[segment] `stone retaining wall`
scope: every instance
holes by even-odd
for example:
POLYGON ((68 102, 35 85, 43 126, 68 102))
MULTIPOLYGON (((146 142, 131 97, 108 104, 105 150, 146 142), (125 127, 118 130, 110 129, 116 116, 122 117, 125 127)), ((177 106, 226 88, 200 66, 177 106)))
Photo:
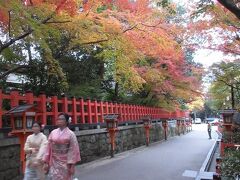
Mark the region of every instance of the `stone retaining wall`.
POLYGON ((18 142, 18 139, 14 138, 11 138, 7 139, 0 139, 0 179, 3 180, 15 180, 20 179, 20 146, 18 142))
MULTIPOLYGON (((82 131, 76 132, 81 152, 81 156, 82 160, 81 163, 92 161, 103 157, 110 156, 110 152, 109 135, 106 130, 101 129, 97 130, 82 131)), ((146 145, 145 132, 143 125, 133 125, 129 126, 118 127, 120 128, 116 135, 116 148, 115 153, 118 153, 136 148, 142 146, 146 145)), ((150 130, 150 143, 161 141, 165 139, 164 130, 161 121, 153 124, 150 130)), ((168 128, 168 138, 178 135, 178 131, 175 120, 168 128)), ((180 129, 182 135, 184 129, 180 129)))

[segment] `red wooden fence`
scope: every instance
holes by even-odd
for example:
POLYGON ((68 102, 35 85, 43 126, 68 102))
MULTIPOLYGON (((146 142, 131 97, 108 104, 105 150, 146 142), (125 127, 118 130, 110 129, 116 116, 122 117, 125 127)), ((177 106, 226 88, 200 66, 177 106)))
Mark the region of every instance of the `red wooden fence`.
POLYGON ((3 107, 3 103, 7 103, 5 101, 10 104, 11 109, 12 108, 22 104, 35 104, 38 110, 37 115, 37 119, 41 120, 42 123, 46 125, 55 125, 57 117, 60 112, 65 112, 69 114, 72 118, 72 124, 83 124, 87 123, 91 124, 96 123, 104 123, 103 115, 105 114, 116 113, 120 114, 119 122, 133 121, 137 121, 141 119, 145 115, 151 115, 151 119, 167 118, 171 118, 188 117, 188 112, 180 111, 171 112, 165 111, 160 108, 126 104, 100 101, 79 99, 73 98, 69 99, 65 97, 58 99, 57 96, 48 97, 44 94, 42 94, 37 97, 34 96, 32 92, 27 92, 20 96, 19 91, 15 90, 11 91, 10 94, 4 94, 0 88, 0 128, 2 128, 2 122, 4 114, 6 111, 3 107))

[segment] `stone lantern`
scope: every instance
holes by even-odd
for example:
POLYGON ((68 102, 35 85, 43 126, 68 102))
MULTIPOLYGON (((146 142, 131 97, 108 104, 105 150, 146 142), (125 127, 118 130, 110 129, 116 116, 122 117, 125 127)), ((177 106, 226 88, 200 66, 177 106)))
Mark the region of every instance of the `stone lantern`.
POLYGON ((162 125, 164 129, 164 132, 165 140, 167 140, 167 135, 168 123, 167 119, 163 119, 165 120, 162 120, 162 125))
POLYGON ((150 146, 149 145, 150 140, 149 131, 151 127, 151 118, 148 114, 147 116, 143 116, 142 118, 145 130, 146 138, 146 146, 150 146))
POLYGON ((111 157, 114 157, 115 145, 115 135, 118 130, 118 120, 119 114, 106 114, 105 116, 104 114, 104 119, 106 123, 107 131, 109 132, 110 138, 111 148, 111 152, 110 150, 111 157))
POLYGON ((10 134, 18 137, 20 142, 20 148, 21 152, 20 153, 20 157, 22 170, 24 173, 25 165, 25 159, 24 146, 26 139, 28 135, 32 134, 32 127, 33 123, 36 119, 36 110, 35 105, 29 104, 25 104, 27 105, 21 105, 13 108, 7 112, 6 113, 5 115, 10 116, 11 122, 12 132, 11 130, 10 134))

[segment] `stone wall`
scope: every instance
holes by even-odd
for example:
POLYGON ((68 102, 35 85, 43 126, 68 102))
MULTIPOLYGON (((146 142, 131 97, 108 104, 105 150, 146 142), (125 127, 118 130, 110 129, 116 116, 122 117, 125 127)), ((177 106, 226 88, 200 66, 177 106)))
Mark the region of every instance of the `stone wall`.
MULTIPOLYGON (((110 156, 110 152, 109 135, 106 130, 100 129, 98 130, 91 130, 83 132, 76 132, 81 152, 81 156, 82 160, 81 163, 84 163, 98 159, 102 157, 110 156)), ((119 127, 119 131, 117 132, 116 139, 116 148, 115 153, 118 153, 136 148, 142 146, 146 145, 145 131, 142 125, 133 125, 127 126, 119 127)), ((153 124, 150 130, 150 143, 165 140, 164 130, 161 121, 153 124)), ((176 127, 176 123, 175 121, 171 123, 173 124, 169 124, 167 136, 169 138, 178 135, 178 130, 176 127)), ((183 129, 181 129, 181 134, 183 133, 183 129)))
POLYGON ((15 180, 20 179, 20 146, 18 142, 18 139, 14 138, 11 138, 7 139, 0 139, 0 179, 3 180, 15 180))
MULTIPOLYGON (((109 135, 106 129, 94 129, 92 130, 87 130, 75 131, 79 143, 81 154, 82 159, 81 163, 85 163, 104 157, 109 156, 110 152, 109 135)), ((20 179, 20 147, 17 138, 9 138, 7 139, 0 139, 0 180, 11 180, 20 179)), ((146 145, 145 132, 144 128, 142 124, 133 125, 124 126, 120 126, 116 136, 116 149, 115 153, 118 153, 133 149, 142 146, 146 145)), ((152 124, 150 131, 150 143, 161 141, 165 139, 164 130, 161 122, 157 122, 152 124)), ((168 138, 178 135, 178 130, 176 127, 176 122, 172 120, 168 127, 168 138)), ((183 133, 184 129, 181 129, 181 134, 183 133)))

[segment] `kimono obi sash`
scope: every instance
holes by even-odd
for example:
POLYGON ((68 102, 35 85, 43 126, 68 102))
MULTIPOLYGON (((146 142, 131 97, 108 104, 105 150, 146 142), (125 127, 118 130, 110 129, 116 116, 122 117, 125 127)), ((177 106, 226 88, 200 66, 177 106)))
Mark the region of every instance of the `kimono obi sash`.
POLYGON ((58 154, 64 154, 68 153, 68 152, 70 145, 71 144, 65 144, 53 143, 52 146, 52 152, 58 154))

